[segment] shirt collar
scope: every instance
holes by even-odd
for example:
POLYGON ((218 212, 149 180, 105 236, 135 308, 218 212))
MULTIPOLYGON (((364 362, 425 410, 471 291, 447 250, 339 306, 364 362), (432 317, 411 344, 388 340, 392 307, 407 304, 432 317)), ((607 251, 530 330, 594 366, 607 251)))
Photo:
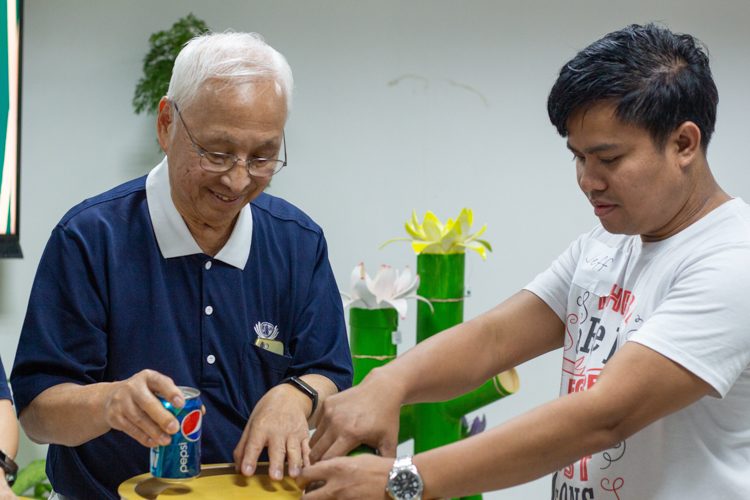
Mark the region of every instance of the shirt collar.
MULTIPOLYGON (((203 253, 190 232, 186 224, 174 205, 171 197, 169 179, 167 157, 150 172, 146 180, 146 193, 149 212, 158 245, 162 254, 165 259, 203 253)), ((214 258, 228 264, 243 270, 248 260, 252 239, 253 221, 251 207, 248 203, 240 212, 229 240, 214 258)))

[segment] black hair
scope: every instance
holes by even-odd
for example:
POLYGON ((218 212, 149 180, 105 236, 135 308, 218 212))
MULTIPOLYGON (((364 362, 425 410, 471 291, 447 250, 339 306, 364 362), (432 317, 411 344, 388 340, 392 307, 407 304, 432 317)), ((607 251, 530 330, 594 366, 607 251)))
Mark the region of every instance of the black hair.
POLYGON ((616 107, 615 114, 623 123, 643 127, 649 132, 656 146, 663 149, 669 136, 678 126, 686 121, 694 122, 701 130, 701 147, 706 150, 714 129, 718 99, 718 93, 710 71, 707 48, 698 40, 688 34, 676 34, 651 22, 645 26, 633 25, 609 34, 582 50, 562 68, 548 98, 548 113, 552 123, 563 138, 568 136, 568 118, 579 108, 587 109, 597 101, 612 100, 616 107))

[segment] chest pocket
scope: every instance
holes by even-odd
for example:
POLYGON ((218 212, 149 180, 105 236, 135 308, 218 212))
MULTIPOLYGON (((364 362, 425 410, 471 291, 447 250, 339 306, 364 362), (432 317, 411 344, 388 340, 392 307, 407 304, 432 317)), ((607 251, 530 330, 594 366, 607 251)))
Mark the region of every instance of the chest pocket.
POLYGON ((241 375, 243 398, 247 407, 248 417, 254 407, 267 391, 280 383, 285 377, 286 372, 292 361, 292 357, 288 355, 279 355, 246 341, 243 353, 241 375))

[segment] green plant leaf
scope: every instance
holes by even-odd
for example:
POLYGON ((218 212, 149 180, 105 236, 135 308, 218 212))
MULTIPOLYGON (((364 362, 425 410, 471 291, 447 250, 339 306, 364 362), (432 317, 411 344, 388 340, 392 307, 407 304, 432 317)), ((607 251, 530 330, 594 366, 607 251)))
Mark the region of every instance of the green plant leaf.
POLYGON ((150 50, 146 55, 143 61, 143 71, 144 75, 137 83, 133 100, 133 105, 137 114, 144 112, 155 115, 158 111, 158 105, 161 99, 167 92, 175 60, 180 51, 189 40, 210 30, 206 23, 191 14, 181 19, 173 25, 171 29, 157 32, 149 37, 150 50))
POLYGON ((46 466, 46 460, 41 459, 33 461, 19 471, 15 482, 11 489, 16 495, 21 495, 25 493, 29 490, 36 487, 47 480, 45 468, 46 466))

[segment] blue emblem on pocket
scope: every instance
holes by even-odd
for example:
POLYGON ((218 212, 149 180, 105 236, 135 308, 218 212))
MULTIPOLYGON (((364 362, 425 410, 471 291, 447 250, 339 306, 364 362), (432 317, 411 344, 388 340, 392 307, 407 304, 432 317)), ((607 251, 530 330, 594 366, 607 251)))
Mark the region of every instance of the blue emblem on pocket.
POLYGON ((258 337, 264 339, 275 339, 278 335, 278 327, 268 322, 259 322, 255 325, 254 329, 258 337))

